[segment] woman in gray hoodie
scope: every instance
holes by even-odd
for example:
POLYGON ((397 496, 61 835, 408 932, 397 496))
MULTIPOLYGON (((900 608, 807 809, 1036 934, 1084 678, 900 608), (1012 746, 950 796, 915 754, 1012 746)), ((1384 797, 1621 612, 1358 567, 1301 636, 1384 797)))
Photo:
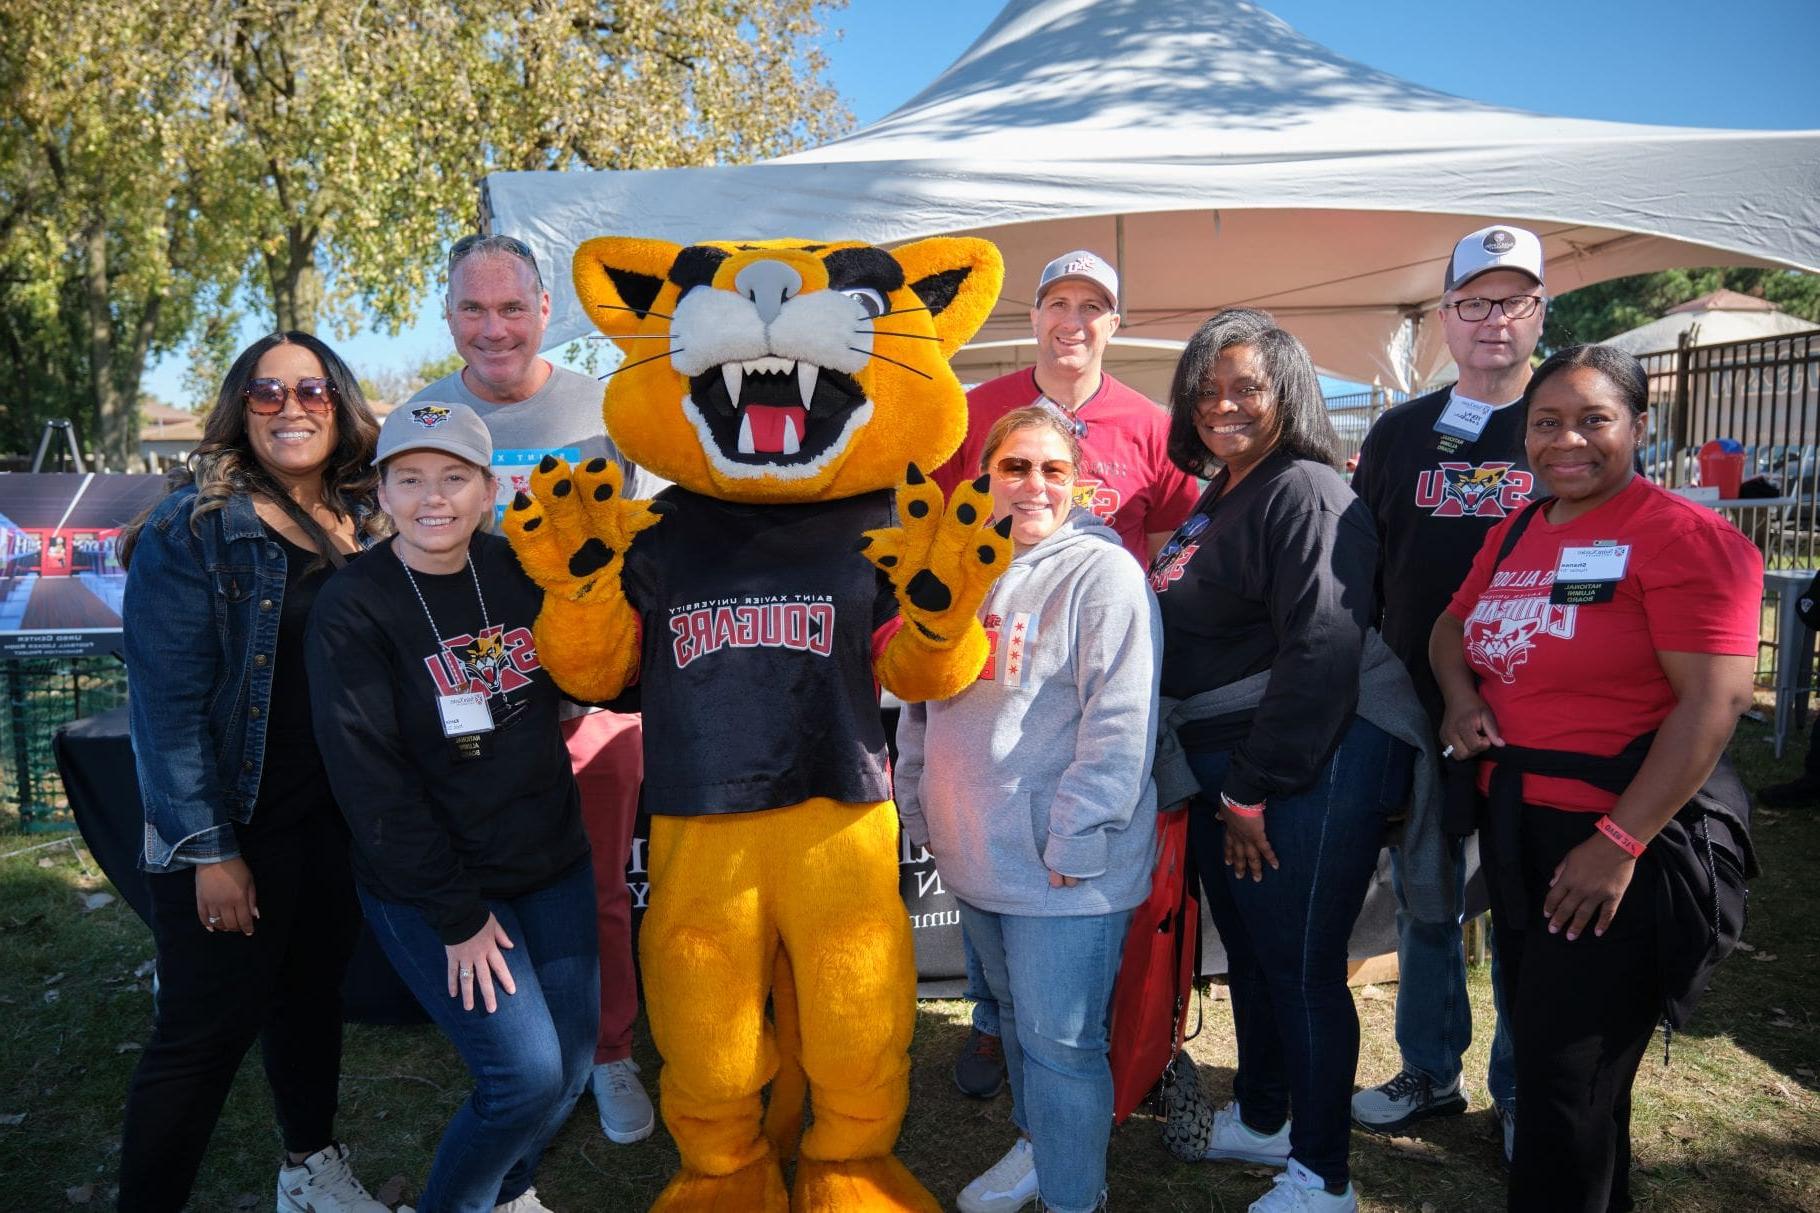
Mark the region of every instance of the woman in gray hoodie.
POLYGON ((991 480, 996 519, 1011 518, 1016 556, 980 609, 993 649, 977 683, 950 700, 907 706, 898 733, 897 803, 912 842, 929 848, 959 906, 1002 1014, 1004 1052, 1019 1138, 1007 1155, 959 1193, 961 1213, 1012 1213, 1036 1199, 1059 1213, 1083 1213, 1101 1207, 1114 1092, 1108 1060, 1107 1011, 1131 910, 1147 896, 1154 857, 1156 799, 1149 752, 1156 725, 1161 626, 1156 601, 1115 532, 1072 503, 1079 447, 1070 427, 1049 408, 1034 406, 1005 414, 988 433, 981 468, 991 480))

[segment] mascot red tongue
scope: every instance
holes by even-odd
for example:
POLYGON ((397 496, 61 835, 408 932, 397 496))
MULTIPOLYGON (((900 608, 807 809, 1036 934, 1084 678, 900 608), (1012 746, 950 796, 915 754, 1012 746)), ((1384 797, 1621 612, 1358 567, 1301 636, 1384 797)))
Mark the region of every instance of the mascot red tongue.
POLYGON ((897 826, 875 683, 910 702, 952 696, 978 675, 987 647, 976 609, 1012 554, 1007 523, 992 527, 985 481, 962 485, 948 502, 922 474, 956 450, 966 430, 965 396, 947 361, 991 312, 1003 277, 999 253, 985 241, 941 237, 888 251, 856 242, 754 241, 687 245, 609 236, 584 243, 573 259, 577 293, 597 325, 628 354, 602 402, 606 428, 626 457, 674 482, 654 503, 624 499, 620 469, 600 459, 578 469, 547 459, 505 520, 520 561, 546 593, 534 634, 541 662, 571 695, 599 701, 639 680, 645 721, 651 892, 640 940, 647 1010, 662 1061, 662 1111, 683 1163, 653 1207, 666 1213, 934 1213, 940 1206, 891 1154, 906 1108, 915 978, 909 923, 897 889, 897 826), (796 1151, 794 1184, 786 1195, 782 1167, 796 1151), (798 1147, 806 1093, 814 1116, 798 1147))

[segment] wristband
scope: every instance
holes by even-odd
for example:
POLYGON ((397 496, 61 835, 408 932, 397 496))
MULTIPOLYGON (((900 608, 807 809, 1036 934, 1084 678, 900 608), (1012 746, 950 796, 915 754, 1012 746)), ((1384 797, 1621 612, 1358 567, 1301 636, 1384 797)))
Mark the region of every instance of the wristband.
POLYGON ((1236 802, 1221 791, 1220 796, 1221 804, 1229 811, 1240 817, 1252 818, 1263 817, 1267 803, 1262 801, 1249 805, 1236 802))
POLYGON ((1643 854, 1646 844, 1638 840, 1611 819, 1608 814, 1597 820, 1596 827, 1599 832, 1633 858, 1638 858, 1643 854))

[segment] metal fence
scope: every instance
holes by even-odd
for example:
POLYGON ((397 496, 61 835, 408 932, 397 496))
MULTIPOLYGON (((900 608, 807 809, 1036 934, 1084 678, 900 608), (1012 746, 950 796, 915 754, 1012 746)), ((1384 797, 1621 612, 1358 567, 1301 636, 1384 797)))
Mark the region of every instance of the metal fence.
POLYGON ((127 681, 124 663, 113 657, 76 658, 8 659, 0 662, 7 708, 0 715, 0 797, 17 812, 17 827, 28 832, 71 828, 73 822, 53 751, 52 740, 58 726, 125 703, 127 681))
POLYGON ((1374 386, 1370 391, 1329 396, 1325 398, 1329 416, 1341 440, 1343 460, 1347 467, 1357 455, 1367 432, 1384 412, 1409 398, 1406 392, 1374 386))

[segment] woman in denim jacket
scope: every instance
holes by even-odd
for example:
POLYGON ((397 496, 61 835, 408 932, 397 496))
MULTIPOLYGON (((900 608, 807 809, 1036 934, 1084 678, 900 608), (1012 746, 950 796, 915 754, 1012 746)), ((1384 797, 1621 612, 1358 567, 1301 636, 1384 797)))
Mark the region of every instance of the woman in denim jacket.
POLYGON ((291 331, 261 338, 234 361, 179 486, 121 534, 120 559, 129 567, 123 611, 126 656, 131 682, 131 734, 145 818, 142 864, 150 891, 159 980, 153 1033, 134 1073, 126 1104, 118 1208, 133 1211, 176 1211, 184 1205, 245 1050, 258 1038, 288 1154, 278 1173, 276 1207, 282 1213, 385 1213, 349 1170, 346 1149, 333 1138, 341 1045, 340 986, 361 923, 349 867, 347 834, 313 741, 301 643, 309 609, 324 578, 361 548, 363 521, 372 515, 376 423, 351 372, 335 353, 311 335, 291 331))

